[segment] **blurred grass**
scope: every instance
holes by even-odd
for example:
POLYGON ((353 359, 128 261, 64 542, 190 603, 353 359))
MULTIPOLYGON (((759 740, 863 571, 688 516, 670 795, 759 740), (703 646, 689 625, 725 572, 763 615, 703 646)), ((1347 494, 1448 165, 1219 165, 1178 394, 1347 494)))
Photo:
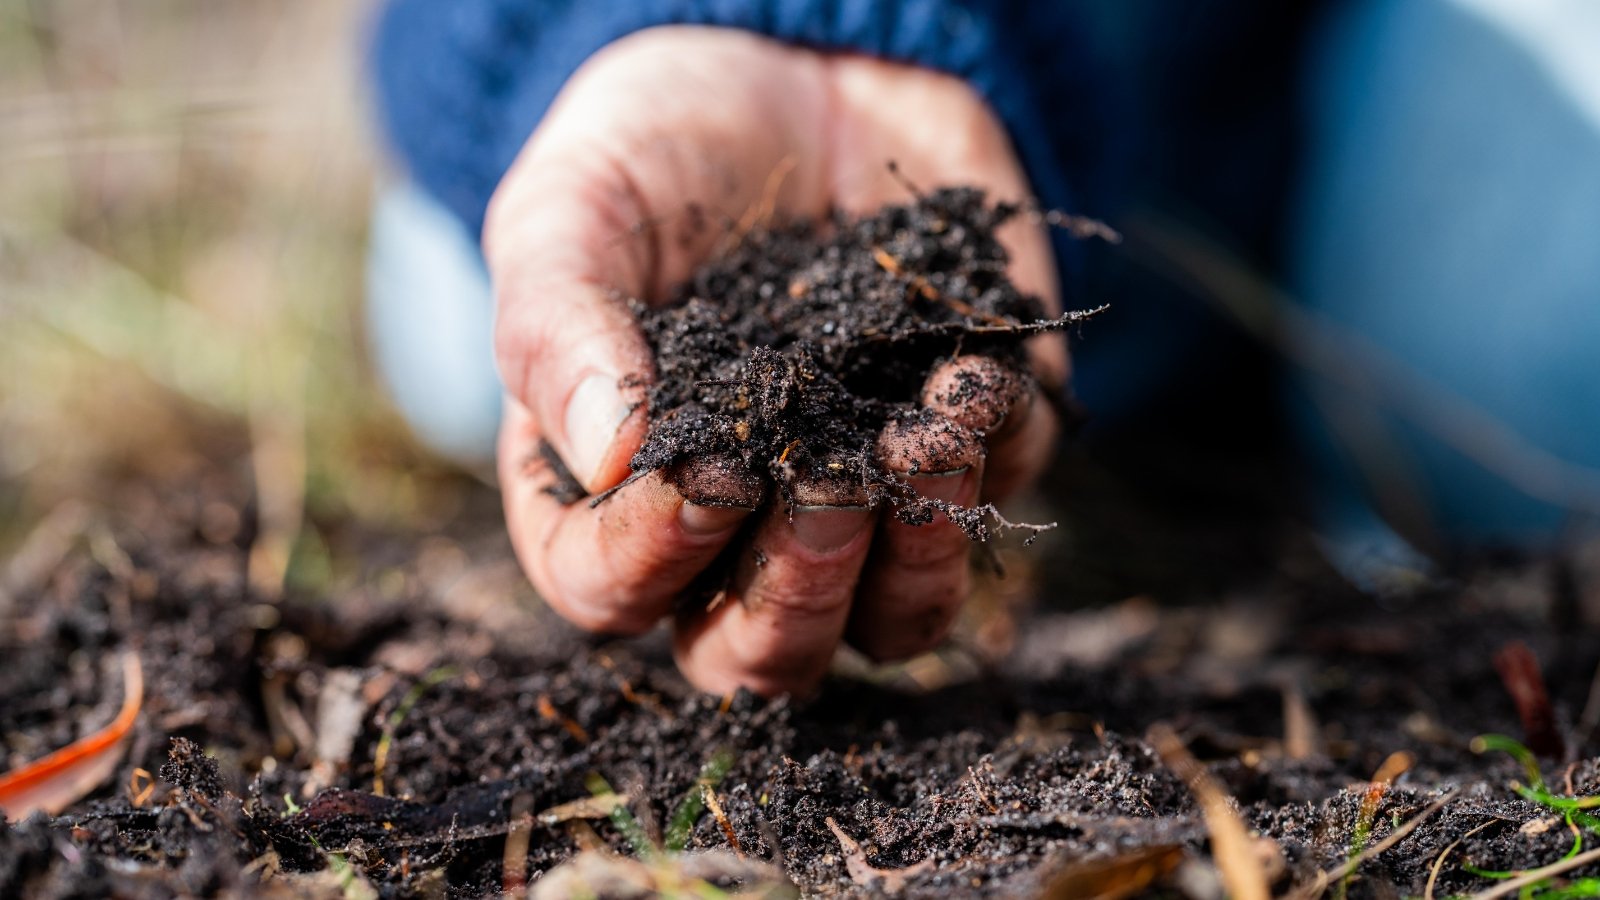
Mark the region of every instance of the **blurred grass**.
POLYGON ((429 468, 383 400, 363 360, 359 308, 366 222, 376 157, 359 70, 369 2, 204 0, 0 0, 0 556, 56 505, 74 497, 110 503, 109 487, 133 477, 179 477, 208 466, 232 467, 254 481, 266 546, 257 548, 265 577, 281 577, 291 546, 305 546, 301 512, 394 523, 422 513, 417 479, 429 468))

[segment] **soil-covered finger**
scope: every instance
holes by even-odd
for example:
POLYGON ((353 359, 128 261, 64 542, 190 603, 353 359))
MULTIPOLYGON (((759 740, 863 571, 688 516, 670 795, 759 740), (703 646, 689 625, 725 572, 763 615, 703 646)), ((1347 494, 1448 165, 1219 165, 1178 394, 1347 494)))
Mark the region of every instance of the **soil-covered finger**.
POLYGON ((969 507, 976 502, 983 478, 982 461, 965 468, 936 475, 921 475, 908 479, 924 502, 912 501, 895 514, 885 516, 874 538, 872 554, 863 573, 858 599, 847 628, 850 643, 875 660, 884 661, 906 658, 936 646, 944 638, 970 590, 969 537, 929 500, 969 507))
POLYGON ((899 476, 936 475, 968 469, 981 463, 984 458, 983 444, 978 434, 930 409, 922 409, 903 414, 887 424, 877 439, 878 457, 890 472, 899 476))
POLYGON ((843 635, 871 535, 874 512, 864 508, 797 508, 792 524, 781 511, 774 510, 768 523, 758 531, 751 553, 728 590, 712 609, 682 613, 675 645, 678 664, 689 680, 704 690, 723 694, 742 687, 769 696, 790 692, 807 693, 820 682, 843 635))
POLYGON ((780 504, 768 513, 741 559, 726 592, 710 609, 686 608, 680 615, 675 645, 679 665, 694 684, 712 692, 725 692, 744 687, 766 695, 809 691, 820 681, 843 634, 877 516, 864 489, 839 476, 824 463, 805 468, 784 489, 796 505, 780 504))
POLYGON ((1014 361, 979 355, 962 355, 942 362, 933 369, 922 391, 922 403, 952 421, 991 439, 1002 434, 1015 424, 1012 418, 1024 411, 1034 389, 1033 378, 1014 361))
MULTIPOLYGON (((621 487, 607 502, 565 504, 545 490, 547 481, 510 464, 501 466, 507 521, 518 557, 545 601, 569 620, 587 630, 626 635, 645 631, 670 612, 675 598, 711 565, 761 499, 761 490, 718 494, 719 504, 689 502, 658 472, 621 487)), ((691 470, 678 474, 688 483, 712 480, 691 470)), ((509 428, 529 420, 525 410, 508 416, 509 428)))
POLYGON ((1059 414, 1044 397, 1038 381, 1014 361, 969 354, 948 360, 935 368, 924 387, 922 398, 927 407, 983 436, 987 452, 982 500, 1003 499, 1038 477, 1053 455, 1061 428, 1059 414))

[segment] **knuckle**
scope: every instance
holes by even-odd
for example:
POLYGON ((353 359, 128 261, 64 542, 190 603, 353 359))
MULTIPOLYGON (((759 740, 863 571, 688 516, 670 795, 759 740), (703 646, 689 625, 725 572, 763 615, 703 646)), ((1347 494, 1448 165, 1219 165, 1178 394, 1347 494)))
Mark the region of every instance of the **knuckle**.
POLYGON ((748 591, 741 601, 751 614, 788 623, 831 620, 842 615, 850 606, 852 595, 849 590, 813 590, 810 585, 828 582, 825 577, 808 578, 807 582, 785 580, 748 591))
POLYGON ((578 597, 563 593, 540 593, 551 608, 565 619, 583 630, 599 634, 630 636, 644 632, 652 626, 655 620, 638 609, 615 598, 603 598, 599 596, 578 597))
POLYGON ((956 526, 944 520, 920 526, 899 525, 897 538, 888 550, 886 564, 907 574, 922 573, 932 570, 936 572, 966 571, 971 541, 956 526))

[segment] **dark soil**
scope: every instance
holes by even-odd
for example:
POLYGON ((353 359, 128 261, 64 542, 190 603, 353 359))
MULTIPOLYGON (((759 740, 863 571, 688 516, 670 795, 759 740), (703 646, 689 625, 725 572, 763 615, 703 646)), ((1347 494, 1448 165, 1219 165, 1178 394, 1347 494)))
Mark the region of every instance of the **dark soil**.
MULTIPOLYGON (((1205 608, 1162 609, 1142 598, 1094 611, 1019 611, 986 595, 993 657, 961 651, 867 681, 840 676, 809 704, 697 695, 673 672, 663 640, 602 644, 573 632, 526 596, 486 491, 467 512, 428 535, 334 534, 341 546, 362 547, 368 568, 336 595, 266 602, 246 589, 244 540, 210 541, 202 516, 243 498, 151 497, 116 528, 68 556, 0 619, 0 726, 9 765, 32 759, 106 722, 119 701, 117 649, 138 648, 149 689, 128 757, 113 780, 60 818, 38 816, 0 831, 0 896, 159 896, 278 888, 291 893, 373 887, 385 895, 490 895, 516 879, 504 869, 509 824, 532 812, 523 867, 532 884, 587 845, 648 854, 709 764, 726 768, 714 791, 743 855, 768 867, 701 852, 730 845, 714 815, 693 816, 686 851, 651 868, 688 867, 709 880, 790 879, 809 895, 1024 896, 1060 877, 1117 882, 1128 874, 1085 874, 1082 863, 1161 853, 1159 893, 1216 897, 1207 827, 1190 792, 1141 738, 1154 722, 1169 721, 1236 799, 1244 819, 1279 847, 1278 890, 1305 882, 1348 856, 1366 780, 1391 752, 1409 751, 1415 763, 1375 807, 1373 842, 1450 790, 1453 798, 1411 835, 1361 868, 1353 894, 1419 893, 1442 850, 1470 833, 1439 868, 1440 895, 1489 886, 1466 865, 1505 871, 1556 861, 1573 843, 1570 830, 1509 788, 1522 774, 1505 755, 1473 753, 1468 741, 1481 732, 1521 733, 1517 711, 1492 660, 1509 641, 1525 640, 1543 667, 1567 751, 1545 765, 1555 791, 1600 792, 1593 740, 1572 728, 1600 652, 1600 641, 1550 621, 1560 611, 1539 568, 1483 576, 1391 608, 1352 594, 1324 574, 1281 572, 1270 585, 1205 608), (563 806, 595 795, 597 775, 625 797, 633 825, 563 806), (137 802, 137 768, 155 774, 155 792, 137 802), (1310 712, 1286 726, 1288 707, 1310 712)), ((616 859, 585 857, 591 883, 618 876, 616 859)))

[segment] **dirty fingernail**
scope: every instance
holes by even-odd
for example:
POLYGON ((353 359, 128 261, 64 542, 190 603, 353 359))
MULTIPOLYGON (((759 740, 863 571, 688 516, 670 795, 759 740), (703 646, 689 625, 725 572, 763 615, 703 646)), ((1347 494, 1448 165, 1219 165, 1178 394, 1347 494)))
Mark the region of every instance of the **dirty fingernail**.
POLYGON ((686 500, 682 505, 679 517, 680 525, 685 532, 697 536, 706 536, 720 533, 735 527, 749 515, 751 509, 744 507, 720 505, 704 505, 686 500))
POLYGON ((872 518, 871 513, 866 507, 840 507, 814 506, 796 508, 793 516, 792 529, 797 540, 812 551, 821 554, 834 552, 848 544, 866 529, 872 518))
POLYGON ((976 496, 975 485, 976 479, 974 469, 969 466, 955 471, 931 475, 922 475, 909 478, 908 481, 921 497, 960 504, 970 503, 972 498, 976 496))
POLYGON ((587 487, 594 487, 592 482, 616 436, 619 427, 631 412, 630 406, 621 395, 618 378, 614 375, 594 374, 585 378, 574 390, 568 401, 564 421, 569 454, 566 461, 574 476, 587 487))

